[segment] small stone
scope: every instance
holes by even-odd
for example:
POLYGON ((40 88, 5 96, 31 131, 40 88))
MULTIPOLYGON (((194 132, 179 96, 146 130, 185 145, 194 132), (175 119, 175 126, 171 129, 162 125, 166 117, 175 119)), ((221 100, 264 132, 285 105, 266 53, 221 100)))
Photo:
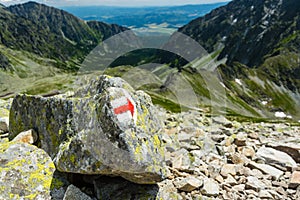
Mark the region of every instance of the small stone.
POLYGON ((249 189, 245 190, 245 191, 248 196, 247 195, 248 199, 256 199, 254 198, 258 196, 258 193, 255 191, 251 189, 249 189))
POLYGON ((207 179, 204 180, 204 185, 202 189, 201 188, 201 192, 203 195, 210 196, 218 196, 219 194, 219 186, 217 182, 212 179, 207 178, 207 179))
POLYGON ((294 171, 291 177, 289 184, 289 188, 293 188, 291 189, 297 188, 300 184, 300 171, 294 171))
POLYGON ((0 134, 3 133, 7 133, 9 130, 9 118, 7 117, 2 117, 4 118, 0 118, 0 134))
POLYGON ((232 189, 233 191, 242 192, 245 190, 245 185, 243 184, 238 184, 240 185, 236 185, 232 187, 232 189))
POLYGON ((258 195, 260 197, 258 198, 265 199, 274 199, 272 195, 267 191, 263 190, 261 190, 258 195))
POLYGON ((273 177, 277 180, 284 174, 284 172, 276 168, 269 165, 263 164, 259 164, 254 162, 250 162, 248 166, 251 166, 249 167, 253 169, 257 169, 259 170, 265 174, 271 175, 273 177))
POLYGON ((228 184, 232 186, 233 185, 237 185, 237 181, 233 178, 233 175, 232 177, 229 173, 227 177, 225 180, 225 184, 228 184))
POLYGON ((242 152, 243 155, 249 158, 253 158, 255 156, 255 152, 253 148, 251 147, 245 146, 247 147, 243 147, 242 152))
POLYGON ((80 190, 80 189, 73 185, 70 185, 67 189, 65 194, 63 200, 92 200, 92 198, 91 198, 80 190))
POLYGON ((217 116, 219 117, 214 117, 212 120, 214 123, 222 125, 227 128, 232 128, 233 126, 232 122, 227 119, 223 116, 217 116))
POLYGON ((277 187, 276 190, 279 194, 286 196, 286 194, 287 194, 285 189, 281 187, 277 187))
POLYGON ((220 183, 223 183, 224 181, 223 177, 221 175, 217 175, 219 176, 215 177, 215 180, 220 183))
POLYGON ((255 191, 258 192, 263 189, 265 188, 265 187, 264 183, 259 180, 257 179, 259 178, 252 176, 248 176, 250 177, 247 177, 246 189, 250 189, 255 191))
POLYGON ((254 132, 250 132, 249 134, 248 132, 248 137, 252 139, 257 140, 259 139, 259 137, 258 133, 254 132))
POLYGON ((291 195, 295 194, 296 192, 296 191, 291 189, 287 189, 287 191, 286 192, 291 195))
POLYGON ((269 164, 278 164, 282 166, 295 167, 297 167, 297 163, 293 160, 293 158, 286 153, 273 149, 274 148, 261 147, 257 152, 257 156, 262 158, 265 159, 266 163, 269 164))
POLYGON ((174 184, 176 188, 182 191, 189 192, 190 192, 202 186, 203 185, 203 181, 199 179, 192 176, 188 176, 190 177, 183 178, 179 178, 175 179, 174 184))
POLYGON ((252 176, 254 176, 258 178, 258 179, 262 179, 264 177, 263 173, 259 170, 257 169, 253 169, 252 172, 252 176))
POLYGON ((174 134, 178 133, 178 131, 179 131, 177 127, 173 128, 167 129, 165 131, 167 135, 176 135, 174 134))
POLYGON ((228 147, 225 143, 225 146, 223 148, 224 152, 227 153, 233 154, 237 151, 235 151, 236 145, 228 145, 228 147))
POLYGON ((201 159, 204 154, 203 151, 199 150, 192 150, 191 152, 190 150, 190 155, 191 155, 193 159, 192 158, 193 162, 193 165, 196 166, 200 166, 204 163, 202 163, 203 161, 201 159))
POLYGON ((239 153, 235 153, 231 155, 230 154, 231 161, 235 164, 244 164, 250 161, 248 160, 250 159, 248 159, 243 155, 239 153))
MULTIPOLYGON (((158 194, 156 196, 156 199, 175 199, 182 200, 182 197, 177 193, 177 189, 174 186, 171 180, 165 180, 157 184, 159 188, 158 194)), ((154 198, 155 200, 155 197, 153 197, 154 198)), ((146 197, 145 199, 147 199, 146 197)), ((154 193, 155 195, 155 192, 154 193)), ((148 198, 149 200, 149 197, 148 198)))
MULTIPOLYGON (((292 173, 290 172, 285 172, 283 177, 287 179, 289 179, 292 175, 292 173)), ((296 169, 295 171, 297 171, 296 169)))
POLYGON ((33 130, 32 129, 27 131, 22 132, 15 137, 12 141, 14 142, 18 142, 30 144, 33 144, 37 141, 38 137, 37 133, 33 130))
POLYGON ((287 189, 288 188, 288 184, 284 182, 273 181, 272 184, 273 186, 277 187, 281 187, 287 189))
POLYGON ((226 178, 229 174, 235 176, 236 174, 236 166, 233 164, 227 164, 223 165, 223 166, 221 170, 221 175, 226 178))
POLYGON ((252 172, 250 168, 246 167, 242 167, 239 171, 238 173, 241 175, 243 175, 247 177, 252 175, 252 172))
POLYGON ((235 139, 234 143, 238 146, 245 146, 246 145, 247 135, 243 133, 238 133, 235 139))
POLYGON ((191 141, 191 137, 194 135, 183 132, 179 132, 181 133, 178 133, 177 137, 179 142, 190 142, 191 141))
POLYGON ((191 161, 189 152, 185 149, 181 149, 177 151, 172 153, 171 156, 172 156, 171 159, 172 167, 176 169, 183 170, 189 169, 190 164, 191 166, 191 161))

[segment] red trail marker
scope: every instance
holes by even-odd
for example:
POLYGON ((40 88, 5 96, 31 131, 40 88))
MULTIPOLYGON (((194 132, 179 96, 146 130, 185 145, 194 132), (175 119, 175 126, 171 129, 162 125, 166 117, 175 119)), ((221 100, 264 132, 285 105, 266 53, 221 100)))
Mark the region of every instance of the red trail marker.
POLYGON ((128 111, 130 111, 130 112, 133 118, 134 112, 134 106, 132 102, 127 98, 127 104, 116 108, 115 107, 114 112, 116 115, 124 113, 128 111))

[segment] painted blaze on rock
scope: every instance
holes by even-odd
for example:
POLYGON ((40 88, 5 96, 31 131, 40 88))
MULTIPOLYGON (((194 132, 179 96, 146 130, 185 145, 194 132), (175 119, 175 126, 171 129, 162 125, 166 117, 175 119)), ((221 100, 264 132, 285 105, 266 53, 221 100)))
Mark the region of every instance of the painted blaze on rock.
POLYGON ((96 79, 91 81, 85 86, 79 89, 72 98, 61 98, 57 97, 47 98, 32 96, 17 96, 14 100, 11 111, 10 119, 11 123, 11 139, 18 133, 24 130, 32 129, 36 130, 39 135, 41 146, 55 161, 57 169, 64 172, 87 174, 100 174, 121 176, 133 182, 145 184, 153 183, 161 181, 164 177, 165 172, 164 159, 164 149, 161 140, 160 133, 162 129, 162 121, 156 117, 157 111, 153 105, 149 96, 141 91, 134 91, 130 85, 120 78, 113 78, 106 76, 101 76, 96 79))
POLYGON ((109 95, 114 98, 110 101, 110 103, 113 109, 113 111, 117 118, 120 123, 124 125, 131 123, 132 119, 136 124, 136 106, 134 101, 127 91, 121 88, 119 88, 114 90, 110 89, 109 90, 111 94, 109 95))

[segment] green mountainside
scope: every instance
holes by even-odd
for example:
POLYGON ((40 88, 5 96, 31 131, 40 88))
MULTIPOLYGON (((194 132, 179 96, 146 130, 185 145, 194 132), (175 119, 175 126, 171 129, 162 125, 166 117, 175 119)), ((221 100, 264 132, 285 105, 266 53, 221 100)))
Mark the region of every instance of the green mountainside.
POLYGON ((27 92, 36 94, 41 93, 46 93, 53 90, 61 89, 68 80, 70 75, 67 73, 76 71, 88 53, 98 45, 102 41, 110 37, 128 29, 117 25, 112 25, 100 22, 86 22, 62 10, 33 2, 24 3, 8 7, 0 7, 0 84, 0 96, 6 96, 16 92, 27 92))
POLYGON ((29 2, 24 4, 20 4, 1 9, 0 12, 1 17, 0 20, 1 24, 0 31, 1 44, 9 48, 26 51, 36 54, 44 58, 48 58, 56 60, 59 68, 71 69, 82 62, 85 56, 104 39, 127 29, 116 25, 109 25, 98 21, 96 26, 92 23, 89 24, 82 20, 62 10, 33 2, 29 2))
POLYGON ((224 6, 216 9, 203 17, 194 20, 185 26, 179 29, 179 31, 191 37, 201 44, 208 52, 220 52, 217 59, 227 61, 218 68, 221 74, 229 94, 229 98, 239 99, 240 103, 259 111, 263 111, 264 115, 271 116, 276 112, 284 112, 288 118, 296 115, 299 119, 300 101, 300 36, 300 2, 296 0, 235 0, 224 6))

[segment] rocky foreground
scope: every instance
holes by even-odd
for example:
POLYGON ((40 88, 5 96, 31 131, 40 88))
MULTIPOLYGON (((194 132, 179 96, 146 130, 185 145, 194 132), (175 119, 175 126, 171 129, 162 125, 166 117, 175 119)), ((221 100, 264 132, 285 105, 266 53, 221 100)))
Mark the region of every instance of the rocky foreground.
POLYGON ((0 199, 63 199, 67 200, 98 199, 235 199, 300 199, 300 127, 289 123, 255 123, 231 121, 222 116, 209 117, 204 113, 197 111, 184 112, 176 114, 154 107, 148 95, 140 91, 135 91, 124 81, 118 78, 101 77, 74 93, 45 98, 37 96, 20 95, 9 101, 0 100, 0 199))

